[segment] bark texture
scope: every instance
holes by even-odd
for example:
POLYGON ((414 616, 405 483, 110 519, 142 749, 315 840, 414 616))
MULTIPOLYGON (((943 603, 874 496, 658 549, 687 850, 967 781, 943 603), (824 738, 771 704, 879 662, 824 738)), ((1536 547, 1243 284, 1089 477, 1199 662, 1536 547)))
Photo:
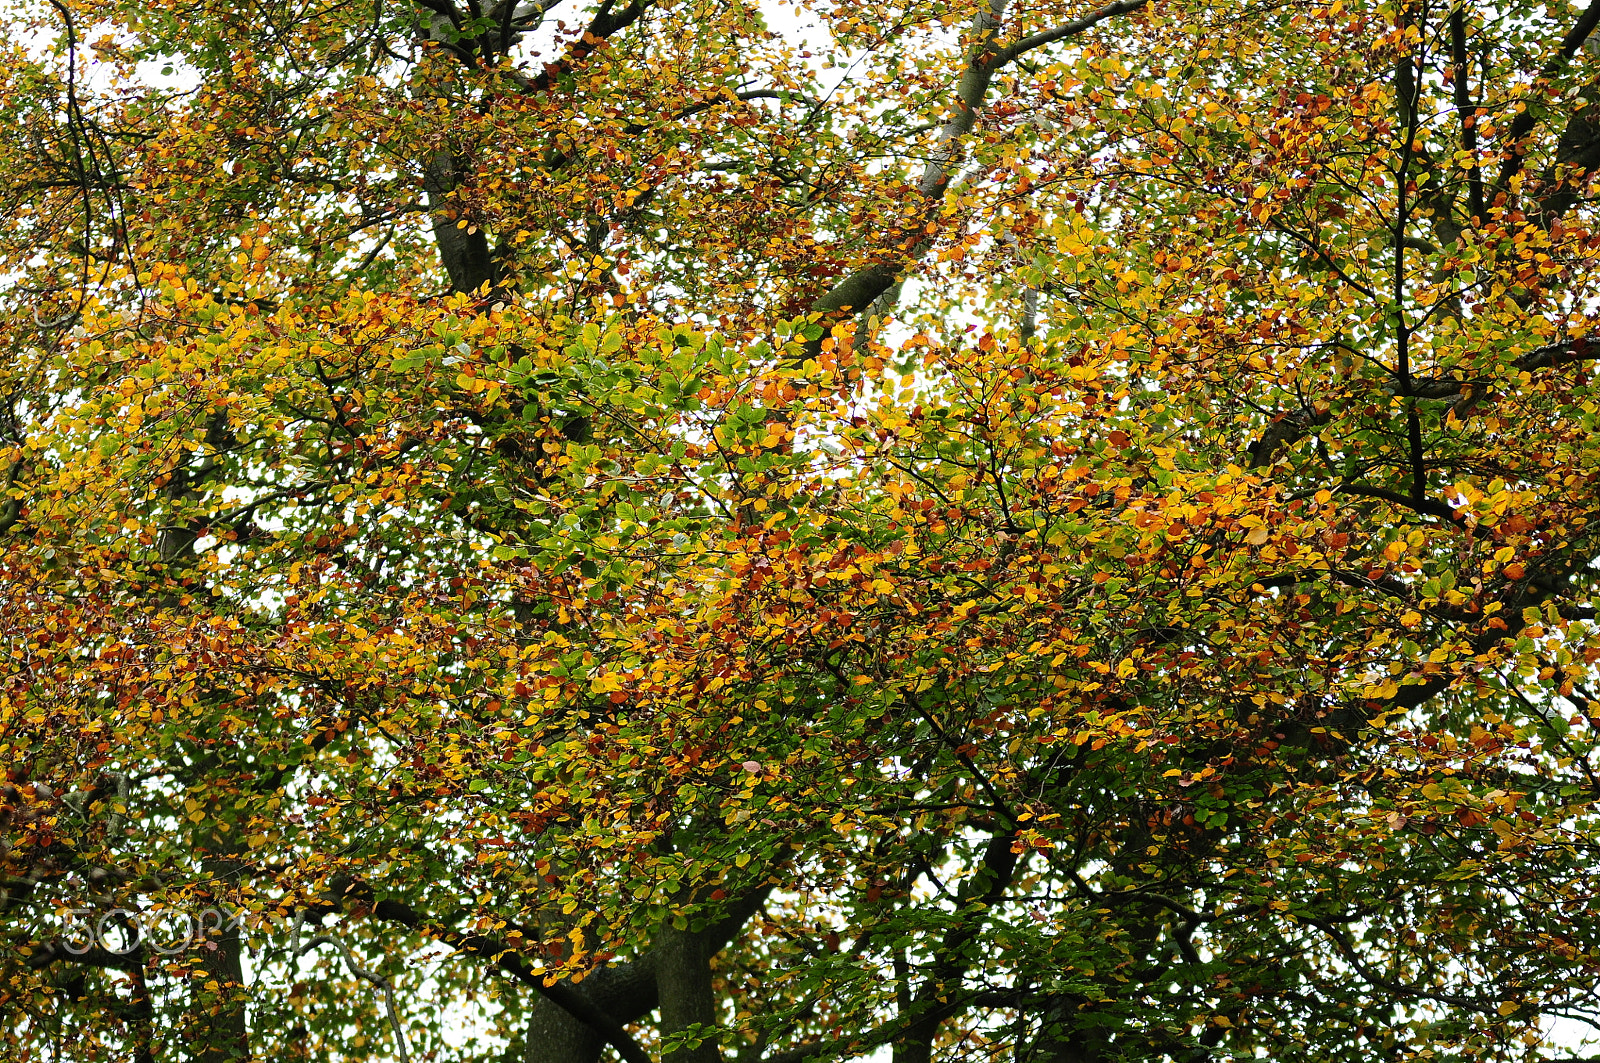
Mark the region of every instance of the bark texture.
MULTIPOLYGON (((195 950, 200 961, 191 979, 190 1035, 195 1063, 234 1063, 251 1058, 239 932, 225 912, 215 921, 208 915, 201 929, 205 936, 203 946, 195 950)), ((214 882, 239 874, 240 862, 225 855, 208 857, 202 861, 202 869, 214 882)))

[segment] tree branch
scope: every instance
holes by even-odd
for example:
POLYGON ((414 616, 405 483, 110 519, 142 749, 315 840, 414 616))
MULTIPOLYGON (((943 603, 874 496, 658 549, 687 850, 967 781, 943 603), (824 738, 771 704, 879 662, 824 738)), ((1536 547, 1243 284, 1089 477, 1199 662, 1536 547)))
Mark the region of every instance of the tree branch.
POLYGON ((1106 19, 1131 12, 1146 5, 1147 0, 1117 0, 1092 13, 1048 30, 1037 33, 1016 42, 1006 48, 1000 53, 1002 64, 1011 62, 1026 52, 1081 34, 1106 19))
POLYGON ((509 945, 486 935, 469 934, 429 924, 413 909, 401 902, 386 898, 374 906, 373 915, 426 934, 461 952, 487 958, 492 966, 530 987, 588 1026, 608 1042, 627 1063, 653 1063, 649 1055, 625 1029, 591 1001, 583 991, 559 982, 547 985, 543 976, 535 973, 509 945))
POLYGON ((392 983, 386 978, 369 969, 362 967, 357 961, 353 952, 343 940, 326 935, 319 935, 298 949, 297 955, 304 955, 323 944, 332 944, 342 952, 347 966, 353 976, 364 980, 383 990, 388 1016, 395 1035, 398 1053, 401 1063, 409 1063, 409 1054, 406 1040, 399 1020, 392 983))
MULTIPOLYGON (((1538 80, 1545 80, 1558 74, 1573 57, 1600 24, 1600 0, 1594 0, 1564 37, 1557 52, 1539 72, 1538 80)), ((1532 107, 1516 116, 1505 131, 1504 140, 1512 152, 1502 165, 1496 184, 1501 191, 1508 189, 1510 179, 1522 170, 1526 157, 1518 143, 1535 129, 1540 117, 1532 107)))

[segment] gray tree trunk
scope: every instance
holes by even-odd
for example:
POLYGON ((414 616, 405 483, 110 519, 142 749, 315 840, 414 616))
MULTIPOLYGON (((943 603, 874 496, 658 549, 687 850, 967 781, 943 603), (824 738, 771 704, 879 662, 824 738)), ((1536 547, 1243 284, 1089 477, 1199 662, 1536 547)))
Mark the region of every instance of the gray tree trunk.
POLYGON ((605 1042, 589 1026, 546 998, 540 997, 534 1005, 526 1030, 524 1058, 525 1063, 598 1063, 605 1042))
MULTIPOLYGON (((716 1003, 712 987, 711 956, 723 946, 711 940, 711 931, 678 931, 666 925, 660 932, 653 949, 660 1006, 660 1032, 664 1040, 699 1025, 708 1030, 716 1024, 716 1003)), ((663 1063, 720 1063, 720 1050, 715 1036, 708 1036, 697 1044, 692 1042, 663 1054, 663 1063)))
MULTIPOLYGON (((196 1063, 236 1063, 251 1057, 242 969, 240 936, 227 911, 219 916, 206 915, 203 926, 204 940, 198 938, 196 951, 201 961, 191 978, 190 1030, 188 1034, 196 1063)), ((239 872, 239 862, 230 856, 208 856, 202 860, 202 870, 211 881, 226 881, 239 872)), ((218 849, 228 846, 224 836, 216 835, 210 840, 218 849)))

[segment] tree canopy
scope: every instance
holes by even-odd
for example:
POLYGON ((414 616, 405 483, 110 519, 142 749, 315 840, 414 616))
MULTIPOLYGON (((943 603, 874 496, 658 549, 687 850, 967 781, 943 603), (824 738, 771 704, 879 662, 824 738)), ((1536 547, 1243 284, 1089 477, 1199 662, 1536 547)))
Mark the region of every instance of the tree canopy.
POLYGON ((933 0, 837 5, 824 0, 32 0, 9 10, 0 79, 0 654, 0 1055, 9 1060, 657 1063, 1536 1060, 1570 1057, 1600 977, 1600 629, 1600 416, 1589 335, 1600 314, 1598 3, 933 0))

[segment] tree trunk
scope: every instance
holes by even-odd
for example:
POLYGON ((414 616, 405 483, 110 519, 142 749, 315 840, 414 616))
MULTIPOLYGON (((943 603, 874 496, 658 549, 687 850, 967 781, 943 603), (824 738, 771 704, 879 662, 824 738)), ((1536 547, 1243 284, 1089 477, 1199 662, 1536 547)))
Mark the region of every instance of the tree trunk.
POLYGON ((1034 1042, 1028 1058, 1039 1063, 1101 1063, 1105 1059, 1106 1039, 1097 1032, 1087 1033, 1078 1029, 1075 1020, 1078 1005, 1081 1001, 1077 998, 1059 998, 1048 1006, 1045 1027, 1034 1042))
POLYGON ((524 1063, 598 1063, 604 1043, 603 1039, 586 1024, 549 999, 540 997, 534 1004, 526 1030, 524 1063))
MULTIPOLYGON (((710 960, 727 946, 768 897, 771 885, 760 885, 728 905, 720 922, 694 933, 664 928, 644 955, 598 970, 577 985, 568 985, 621 1026, 637 1023, 660 1008, 659 1031, 664 1039, 698 1024, 715 1025, 716 1002, 712 987, 710 960)), ((535 1003, 526 1031, 525 1063, 597 1063, 605 1040, 580 1020, 546 998, 535 1003)), ((664 1063, 716 1063, 721 1058, 718 1042, 713 1036, 697 1046, 668 1054, 664 1063)))
POLYGON ((653 949, 660 1002, 660 1032, 664 1040, 698 1026, 704 1027, 704 1039, 697 1044, 692 1041, 677 1049, 664 1051, 663 1063, 721 1063, 718 1041, 712 1030, 716 1023, 716 1003, 713 991, 710 958, 722 946, 710 940, 711 931, 680 931, 664 926, 653 949))
MULTIPOLYGON (((191 996, 189 1041, 195 1063, 236 1063, 250 1058, 250 1050, 238 928, 232 925, 232 915, 219 900, 215 905, 218 917, 206 912, 201 925, 203 939, 197 934, 196 948, 200 961, 191 976, 191 996)), ((202 868, 211 882, 227 881, 239 871, 239 861, 225 856, 213 856, 202 859, 202 868)))
POLYGON ((460 184, 460 171, 456 161, 448 151, 439 151, 427 165, 425 188, 433 221, 433 231, 441 262, 449 278, 452 291, 460 293, 475 292, 487 285, 492 288, 498 279, 487 235, 452 205, 451 194, 460 184))
POLYGON ((930 1063, 932 1041, 938 1030, 939 1022, 935 1020, 919 1022, 908 1030, 894 1043, 892 1057, 893 1063, 930 1063))

